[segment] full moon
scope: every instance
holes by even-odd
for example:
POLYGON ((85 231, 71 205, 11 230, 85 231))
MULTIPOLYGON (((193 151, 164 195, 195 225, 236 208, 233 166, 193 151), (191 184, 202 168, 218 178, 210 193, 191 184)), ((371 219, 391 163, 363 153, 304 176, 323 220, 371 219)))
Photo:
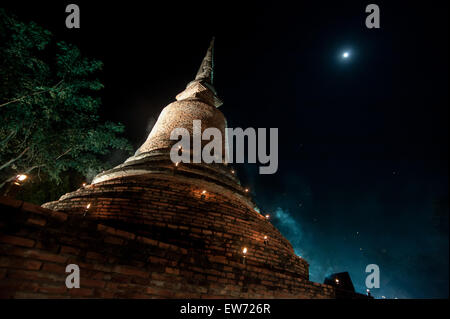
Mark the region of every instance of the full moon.
POLYGON ((344 52, 342 55, 342 57, 346 59, 347 58, 348 58, 350 54, 348 53, 350 52, 344 52))

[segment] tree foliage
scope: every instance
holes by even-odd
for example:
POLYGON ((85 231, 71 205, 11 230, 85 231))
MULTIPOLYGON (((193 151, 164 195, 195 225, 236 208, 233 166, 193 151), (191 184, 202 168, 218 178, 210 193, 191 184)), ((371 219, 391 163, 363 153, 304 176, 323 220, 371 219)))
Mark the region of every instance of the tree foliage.
POLYGON ((127 140, 119 135, 124 132, 124 125, 117 123, 100 121, 98 111, 101 102, 97 92, 104 87, 95 76, 102 68, 102 62, 97 60, 84 57, 76 46, 63 42, 52 42, 52 33, 32 22, 25 24, 0 8, 0 184, 13 179, 16 174, 23 173, 45 176, 54 182, 61 182, 61 173, 70 170, 84 174, 88 171, 100 171, 106 167, 102 159, 114 149, 131 151, 131 147, 127 140))

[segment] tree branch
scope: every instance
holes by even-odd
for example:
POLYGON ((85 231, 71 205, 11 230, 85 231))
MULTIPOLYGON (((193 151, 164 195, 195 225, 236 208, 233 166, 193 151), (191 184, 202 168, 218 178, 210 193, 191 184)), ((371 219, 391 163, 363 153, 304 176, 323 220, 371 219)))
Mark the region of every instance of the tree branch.
POLYGON ((9 141, 17 132, 17 130, 13 130, 7 137, 0 142, 0 145, 4 144, 5 145, 1 147, 6 147, 6 146, 9 141))
POLYGON ((63 80, 62 80, 50 88, 36 92, 26 95, 23 96, 7 102, 2 104, 0 104, 0 107, 2 107, 10 104, 13 103, 17 102, 27 97, 29 97, 43 93, 50 91, 50 90, 55 88, 61 84, 63 80))
MULTIPOLYGON (((31 172, 33 170, 41 167, 46 165, 44 164, 40 165, 36 165, 27 169, 26 170, 21 173, 23 174, 27 174, 31 172)), ((16 178, 16 175, 14 175, 9 178, 3 181, 0 185, 0 189, 3 188, 3 187, 6 183, 11 182, 16 178)))
POLYGON ((59 159, 70 152, 72 149, 73 148, 69 148, 69 149, 57 157, 55 160, 58 160, 59 159))
POLYGON ((28 147, 24 149, 17 157, 10 160, 4 164, 0 166, 0 170, 2 170, 7 167, 9 166, 16 161, 22 157, 29 149, 29 147, 28 147))

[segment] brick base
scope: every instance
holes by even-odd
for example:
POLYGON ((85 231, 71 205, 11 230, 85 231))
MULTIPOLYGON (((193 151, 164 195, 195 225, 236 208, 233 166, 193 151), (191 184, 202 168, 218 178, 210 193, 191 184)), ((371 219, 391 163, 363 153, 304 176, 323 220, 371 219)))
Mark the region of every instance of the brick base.
MULTIPOLYGON (((333 287, 307 281, 307 262, 292 254, 290 245, 273 226, 255 213, 241 220, 231 214, 238 207, 228 207, 226 203, 208 211, 219 215, 200 215, 205 213, 202 200, 214 201, 214 195, 205 199, 197 198, 193 189, 192 200, 198 203, 198 212, 185 211, 182 218, 193 223, 186 229, 178 214, 171 213, 172 208, 183 212, 184 208, 177 208, 169 201, 154 213, 148 212, 143 225, 128 222, 116 223, 110 219, 99 221, 106 212, 97 206, 85 216, 82 211, 58 212, 7 198, 0 198, 0 297, 5 298, 332 298, 336 295, 333 287), (65 266, 72 263, 80 266, 81 288, 67 289, 65 285, 65 266), (244 264, 241 249, 245 243, 249 251, 244 264), (264 245, 261 234, 269 234, 269 245, 264 245), (213 219, 215 227, 206 227, 208 219, 213 219), (220 215, 219 210, 230 212, 229 218, 220 215), (256 220, 260 221, 260 225, 255 227, 256 220)), ((97 203, 117 205, 117 220, 122 220, 128 213, 120 208, 133 202, 105 198, 97 203)), ((137 191, 142 186, 134 185, 137 191)), ((159 191, 164 192, 162 183, 159 191)), ((173 196, 182 193, 174 192, 173 196)))

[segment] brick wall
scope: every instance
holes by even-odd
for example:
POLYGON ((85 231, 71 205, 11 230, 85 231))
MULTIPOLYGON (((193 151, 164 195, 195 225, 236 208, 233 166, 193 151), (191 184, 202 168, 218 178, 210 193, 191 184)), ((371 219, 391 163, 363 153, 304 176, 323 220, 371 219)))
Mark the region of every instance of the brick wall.
MULTIPOLYGON (((58 212, 23 202, 4 198, 0 199, 0 298, 212 298, 334 298, 334 289, 330 286, 309 282, 307 278, 307 262, 292 254, 290 245, 271 224, 255 213, 249 217, 237 216, 239 208, 224 202, 209 211, 210 215, 205 215, 203 200, 214 202, 214 197, 198 198, 186 190, 182 193, 178 190, 169 195, 166 202, 160 200, 155 211, 153 200, 148 210, 139 212, 142 224, 129 217, 135 205, 144 205, 132 196, 127 202, 121 198, 97 197, 96 205, 85 216, 81 208, 89 201, 78 198, 80 204, 78 212, 73 204, 70 212, 58 212), (65 284, 65 266, 72 263, 79 265, 81 276, 81 289, 66 289, 65 284), (176 195, 186 197, 192 196, 192 201, 197 201, 195 212, 183 206, 177 207, 170 198, 176 195), (249 251, 244 265, 241 249, 245 244, 249 251), (261 238, 261 234, 269 234, 269 242, 266 246, 261 238), (255 220, 261 219, 259 225, 255 220)), ((158 187, 161 193, 157 193, 155 188, 151 193, 159 197, 164 190, 164 183, 157 186, 152 182, 153 187, 158 187)), ((138 191, 142 184, 127 185, 128 192, 138 191)))

